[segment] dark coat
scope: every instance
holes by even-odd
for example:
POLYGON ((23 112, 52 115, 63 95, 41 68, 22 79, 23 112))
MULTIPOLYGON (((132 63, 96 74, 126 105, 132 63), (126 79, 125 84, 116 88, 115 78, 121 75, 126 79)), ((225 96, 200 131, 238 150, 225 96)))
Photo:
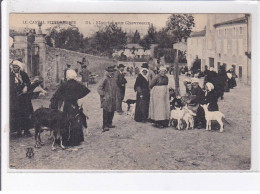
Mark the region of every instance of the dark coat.
POLYGON ((24 87, 27 87, 27 91, 30 89, 31 83, 29 78, 26 72, 22 71, 20 71, 21 81, 20 79, 17 83, 15 80, 16 75, 12 72, 10 72, 10 127, 12 131, 24 130, 28 130, 32 127, 32 123, 30 117, 31 116, 33 112, 33 108, 31 100, 31 94, 29 93, 22 93, 24 87))
POLYGON ((210 111, 218 111, 219 109, 217 102, 218 100, 218 95, 216 91, 214 90, 211 91, 206 93, 205 98, 204 96, 203 104, 209 104, 208 109, 210 111))
POLYGON ((75 80, 68 80, 68 81, 62 84, 56 91, 51 99, 51 102, 50 107, 54 109, 58 109, 60 107, 57 105, 61 103, 59 102, 64 102, 63 111, 66 115, 67 119, 65 132, 63 135, 63 145, 68 146, 76 146, 80 144, 80 142, 84 141, 83 130, 83 126, 87 127, 86 121, 86 117, 83 112, 78 105, 77 100, 87 95, 90 91, 87 87, 80 83, 75 80), (77 88, 81 90, 76 91, 72 91, 72 93, 78 93, 78 94, 67 96, 69 93, 68 91, 72 90, 72 88, 77 88))
POLYGON ((191 104, 202 104, 204 97, 204 93, 200 86, 196 87, 198 88, 192 88, 191 91, 192 96, 193 96, 191 104))
POLYGON ((145 121, 148 119, 149 107, 150 98, 149 83, 141 74, 139 74, 136 80, 134 87, 134 89, 136 93, 136 99, 135 116, 134 120, 138 122, 145 121))
POLYGON ((98 92, 100 96, 101 104, 101 108, 102 108, 108 112, 112 112, 116 111, 116 95, 117 85, 115 75, 110 76, 110 75, 107 74, 103 80, 102 80, 97 89, 98 92))
POLYGON ((123 72, 117 71, 115 76, 116 76, 117 89, 116 96, 116 108, 118 112, 121 112, 122 110, 122 102, 124 98, 125 94, 127 79, 126 81, 125 76, 123 72))

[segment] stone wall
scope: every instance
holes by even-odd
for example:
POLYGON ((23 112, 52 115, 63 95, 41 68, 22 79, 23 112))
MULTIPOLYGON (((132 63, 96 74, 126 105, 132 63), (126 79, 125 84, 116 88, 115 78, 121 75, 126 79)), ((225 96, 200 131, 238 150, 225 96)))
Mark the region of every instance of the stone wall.
POLYGON ((50 47, 46 45, 46 56, 44 77, 45 79, 45 86, 47 87, 57 85, 64 77, 64 69, 66 68, 66 64, 70 64, 72 69, 76 69, 77 68, 80 73, 81 69, 80 64, 77 63, 77 61, 81 61, 84 56, 89 62, 89 64, 88 69, 94 74, 98 75, 97 80, 99 80, 103 75, 106 67, 112 65, 116 65, 117 63, 116 61, 108 58, 95 56, 68 50, 50 47))

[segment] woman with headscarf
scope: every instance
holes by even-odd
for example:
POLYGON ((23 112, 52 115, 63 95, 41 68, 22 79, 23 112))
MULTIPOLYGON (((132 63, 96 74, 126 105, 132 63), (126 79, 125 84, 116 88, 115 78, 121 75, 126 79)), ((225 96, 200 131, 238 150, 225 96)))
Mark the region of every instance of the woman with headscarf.
POLYGON ((209 104, 208 109, 210 111, 218 111, 219 109, 217 102, 218 100, 218 95, 214 88, 214 85, 212 83, 208 82, 207 84, 206 82, 205 88, 206 90, 204 99, 203 104, 209 104))
POLYGON ((167 70, 165 67, 161 66, 159 70, 159 74, 155 76, 150 85, 151 93, 149 109, 149 118, 154 121, 155 121, 156 126, 160 127, 161 128, 168 126, 168 121, 170 117, 170 107, 169 94, 168 83, 169 81, 167 76, 166 75, 167 70))
POLYGON ((15 61, 11 60, 10 63, 10 127, 11 131, 16 131, 18 137, 22 135, 22 130, 24 130, 24 135, 29 136, 31 136, 29 129, 32 128, 32 123, 30 118, 33 112, 33 108, 31 100, 31 96, 28 92, 30 88, 31 84, 30 80, 27 74, 23 69, 23 64, 20 62, 16 60, 15 61))
POLYGON ((90 91, 86 86, 81 83, 77 81, 77 73, 73 70, 69 68, 66 73, 67 82, 64 82, 57 90, 54 94, 51 100, 50 108, 57 109, 61 107, 62 102, 64 102, 63 111, 66 113, 67 117, 66 133, 62 136, 64 146, 78 146, 84 140, 83 131, 83 127, 87 128, 86 117, 83 112, 83 108, 79 107, 77 100, 82 98, 86 96, 90 91))
POLYGON ((148 64, 143 64, 139 74, 136 80, 134 87, 134 89, 136 93, 136 99, 135 116, 134 120, 138 122, 146 122, 148 118, 149 108, 150 95, 149 82, 149 76, 148 71, 149 73, 148 64))

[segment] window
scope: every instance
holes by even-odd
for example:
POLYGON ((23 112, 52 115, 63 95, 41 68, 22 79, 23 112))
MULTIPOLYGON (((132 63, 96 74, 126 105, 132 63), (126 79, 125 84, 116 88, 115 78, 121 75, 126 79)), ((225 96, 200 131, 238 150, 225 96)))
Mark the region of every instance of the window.
POLYGON ((242 35, 243 33, 243 28, 241 26, 239 29, 239 34, 242 35))
POLYGON ((221 53, 222 49, 221 45, 222 47, 221 40, 218 40, 217 43, 217 52, 220 53, 221 53))
POLYGON ((224 46, 223 50, 224 54, 227 54, 227 39, 224 39, 223 48, 224 46))
POLYGON ((243 55, 244 51, 243 43, 243 39, 238 39, 238 53, 241 57, 243 55))
POLYGON ((236 28, 234 27, 232 32, 234 32, 231 34, 236 35, 236 28))
POLYGON ((237 40, 236 39, 232 39, 232 55, 236 55, 237 53, 237 40))
POLYGON ((239 66, 239 78, 241 79, 243 74, 242 67, 243 66, 239 66))
POLYGON ((224 30, 224 34, 226 37, 227 31, 227 29, 224 30))

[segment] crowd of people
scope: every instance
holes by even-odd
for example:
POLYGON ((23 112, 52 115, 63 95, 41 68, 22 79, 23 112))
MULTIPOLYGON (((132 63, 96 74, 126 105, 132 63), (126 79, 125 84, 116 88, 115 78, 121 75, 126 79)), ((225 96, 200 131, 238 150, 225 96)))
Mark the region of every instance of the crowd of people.
MULTIPOLYGON (((201 104, 209 104, 208 111, 219 111, 218 100, 224 98, 224 92, 236 87, 236 75, 232 69, 226 72, 224 67, 220 67, 217 74, 211 67, 209 70, 205 67, 204 76, 204 83, 201 89, 198 78, 185 79, 184 84, 186 88, 185 98, 176 95, 173 89, 169 87, 169 79, 167 75, 167 70, 164 66, 156 67, 149 63, 143 63, 137 74, 134 86, 134 90, 136 94, 135 114, 134 119, 137 122, 152 122, 157 127, 161 128, 168 127, 170 116, 170 111, 177 107, 181 107, 185 104, 195 113, 194 120, 195 128, 205 128, 206 124, 204 111, 201 104)), ((88 88, 89 76, 90 73, 87 68, 88 64, 88 60, 82 60, 81 64, 82 70, 79 74, 68 65, 64 72, 64 80, 57 89, 50 100, 50 108, 60 110, 62 105, 68 119, 68 129, 63 138, 68 140, 64 142, 64 146, 75 146, 80 144, 84 140, 83 131, 84 127, 87 127, 86 118, 81 107, 78 104, 78 99, 85 97, 90 91, 88 88), (76 119, 75 114, 80 114, 81 120, 76 119), (78 78, 80 74, 82 77, 80 82, 78 78)), ((22 136, 22 130, 25 136, 31 136, 29 129, 33 128, 33 124, 31 120, 33 113, 33 108, 31 100, 31 92, 35 86, 33 87, 27 74, 19 61, 10 61, 10 125, 11 131, 16 131, 18 136, 22 136)), ((109 131, 110 128, 114 128, 113 121, 115 112, 123 114, 122 105, 125 95, 127 81, 125 77, 125 65, 121 64, 117 66, 108 66, 105 70, 104 77, 97 87, 97 91, 100 96, 101 107, 103 110, 103 121, 102 132, 109 131)), ((134 68, 128 67, 127 72, 132 76, 134 68)))

